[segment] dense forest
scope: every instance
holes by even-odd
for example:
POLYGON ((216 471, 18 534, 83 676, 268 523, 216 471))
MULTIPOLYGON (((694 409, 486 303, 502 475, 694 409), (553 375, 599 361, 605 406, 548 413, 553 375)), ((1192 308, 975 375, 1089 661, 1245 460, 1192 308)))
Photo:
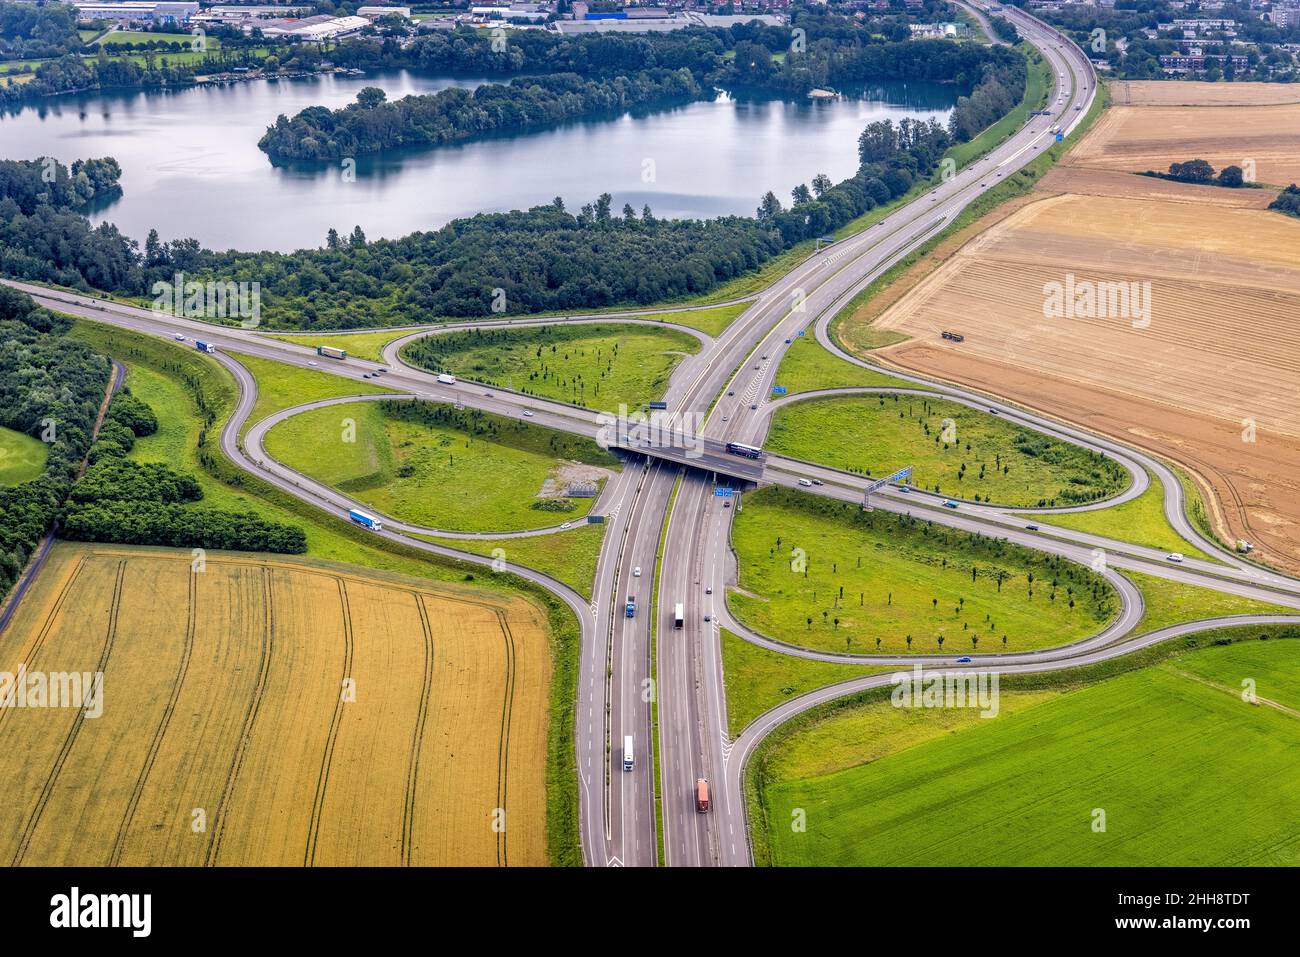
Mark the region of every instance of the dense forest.
POLYGON ((485 84, 472 91, 452 87, 433 94, 408 96, 388 103, 383 91, 372 86, 361 90, 354 104, 332 111, 322 107, 307 107, 290 121, 282 114, 257 144, 275 159, 321 160, 355 156, 393 148, 443 145, 498 133, 522 131, 572 119, 700 98, 707 93, 687 69, 646 71, 599 80, 586 80, 574 73, 515 79, 508 84, 485 84))
POLYGON ((0 2, 0 60, 28 59, 57 57, 76 52, 82 45, 76 24, 77 10, 72 5, 48 4, 40 7, 24 3, 0 2))
POLYGON ((0 425, 42 439, 50 447, 45 469, 39 477, 20 485, 0 488, 0 595, 7 594, 42 536, 51 527, 88 451, 95 420, 109 381, 110 363, 83 344, 64 337, 70 321, 35 305, 30 296, 0 285, 0 425))
POLYGON ((164 241, 152 230, 141 245, 108 223, 93 227, 76 210, 85 197, 116 186, 117 164, 101 159, 56 169, 55 190, 46 188, 43 161, 16 162, 0 169, 0 270, 7 275, 146 298, 153 284, 182 271, 196 280, 260 283, 262 315, 270 325, 289 328, 346 328, 438 319, 645 304, 705 294, 803 240, 828 234, 871 209, 892 201, 932 174, 944 150, 997 120, 1024 95, 1025 57, 1009 47, 935 40, 895 41, 860 28, 844 17, 800 11, 795 18, 807 41, 792 50, 790 31, 752 23, 723 30, 693 29, 646 35, 597 34, 568 37, 531 30, 513 34, 504 52, 493 51, 489 38, 465 31, 420 36, 405 50, 386 38, 343 43, 331 55, 391 58, 445 72, 548 73, 545 80, 521 77, 471 93, 458 90, 388 103, 374 90, 340 112, 317 107, 271 128, 289 156, 335 156, 409 142, 429 142, 514 123, 541 123, 672 91, 702 96, 716 85, 755 86, 792 94, 810 86, 905 78, 948 82, 972 90, 960 99, 947 128, 911 122, 868 130, 858 173, 838 185, 819 175, 784 202, 772 194, 759 198, 756 217, 729 216, 706 220, 660 220, 649 207, 615 210, 607 193, 572 211, 560 199, 523 211, 473 216, 397 239, 369 241, 359 228, 343 234, 331 229, 322 248, 280 253, 205 250, 193 238, 164 241))
POLYGON ((90 454, 91 466, 72 488, 60 522, 60 535, 73 540, 182 547, 289 553, 304 553, 307 545, 302 528, 263 519, 252 511, 237 512, 193 505, 203 498, 202 488, 192 475, 181 473, 164 463, 139 463, 126 458, 137 438, 155 433, 158 421, 149 406, 125 391, 115 396, 90 454))

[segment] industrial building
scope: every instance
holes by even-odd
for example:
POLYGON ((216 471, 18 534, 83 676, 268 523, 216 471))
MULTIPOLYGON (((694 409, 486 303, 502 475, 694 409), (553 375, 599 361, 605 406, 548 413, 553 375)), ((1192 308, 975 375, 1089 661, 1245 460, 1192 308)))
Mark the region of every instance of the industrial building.
POLYGON ((199 2, 175 2, 171 0, 123 0, 115 3, 102 2, 74 3, 78 11, 78 19, 82 21, 105 21, 123 23, 183 23, 199 12, 199 2))

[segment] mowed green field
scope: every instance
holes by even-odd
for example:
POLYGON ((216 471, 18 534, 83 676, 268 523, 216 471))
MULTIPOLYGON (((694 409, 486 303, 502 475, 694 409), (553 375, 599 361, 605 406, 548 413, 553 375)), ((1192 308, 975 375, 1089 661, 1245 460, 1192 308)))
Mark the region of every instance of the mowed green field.
POLYGON ((738 619, 757 632, 797 645, 835 651, 933 654, 942 651, 956 655, 1025 650, 1068 643, 1096 633, 1112 618, 1119 601, 1106 581, 1087 568, 999 540, 971 535, 893 513, 863 513, 858 507, 773 486, 748 495, 733 527, 732 542, 739 560, 739 587, 729 594, 729 606, 738 619))
POLYGON ((403 357, 412 364, 495 385, 602 410, 616 411, 622 402, 633 408, 662 397, 672 370, 686 355, 698 352, 700 341, 685 332, 627 324, 560 325, 537 328, 484 329, 434 336, 411 343, 403 349, 403 357))
POLYGON ((1300 669, 1300 642, 1284 639, 1208 647, 1069 691, 1002 692, 1000 715, 988 720, 955 709, 903 712, 884 700, 862 704, 795 732, 775 749, 760 791, 772 862, 781 865, 922 866, 1049 865, 1118 866, 1300 865, 1300 669), (1241 693, 1246 679, 1254 680, 1257 695, 1280 706, 1247 703, 1241 693), (797 833, 789 824, 796 807, 807 812, 807 831, 797 833), (920 726, 897 741, 888 736, 901 721, 920 726), (1104 831, 1093 828, 1104 812, 1104 831))
POLYGON ((373 401, 342 404, 303 412, 276 425, 266 434, 265 447, 279 461, 335 488, 388 516, 433 528, 460 531, 508 531, 549 526, 584 517, 595 499, 563 499, 568 508, 545 509, 533 506, 548 501, 537 496, 547 479, 555 477, 563 459, 606 470, 617 467, 617 461, 593 442, 542 427, 471 410, 455 411, 451 406, 427 403, 400 403, 397 416, 373 401), (418 406, 431 416, 440 415, 443 420, 419 421, 404 417, 418 406))
POLYGON ((1100 500, 1117 494, 1128 486, 1128 472, 1104 456, 1014 425, 991 414, 944 400, 893 394, 809 400, 778 411, 763 447, 771 451, 845 470, 883 476, 909 464, 915 467, 911 482, 918 487, 957 498, 1026 507, 1065 506, 1100 500))
POLYGON ((0 427, 0 486, 13 486, 29 481, 39 476, 43 470, 48 456, 48 446, 38 439, 21 432, 0 427))

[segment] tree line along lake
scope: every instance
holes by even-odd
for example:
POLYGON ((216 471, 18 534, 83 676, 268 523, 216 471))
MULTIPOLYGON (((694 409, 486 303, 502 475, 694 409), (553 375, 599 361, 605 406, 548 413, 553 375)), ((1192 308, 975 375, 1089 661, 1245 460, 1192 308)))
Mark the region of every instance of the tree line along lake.
POLYGON ((115 156, 122 165, 122 196, 89 213, 92 222, 111 222, 139 242, 155 227, 163 240, 193 237, 209 248, 284 251, 322 245, 331 226, 346 234, 359 224, 369 238, 394 238, 479 213, 523 209, 560 197, 574 210, 603 192, 612 193, 615 210, 648 204, 657 216, 700 218, 731 214, 752 215, 762 194, 771 189, 788 205, 791 188, 824 172, 837 183, 857 170, 857 137, 869 121, 910 117, 946 121, 962 89, 929 82, 876 83, 837 99, 784 99, 719 93, 717 99, 565 124, 536 132, 496 137, 448 147, 357 157, 354 176, 337 163, 275 165, 256 143, 278 114, 292 115, 309 106, 342 107, 367 85, 382 88, 390 100, 457 86, 471 89, 490 79, 436 76, 403 70, 359 76, 334 75, 197 86, 174 91, 100 93, 52 98, 0 117, 0 157, 25 160, 48 155, 68 164, 79 158, 115 156))

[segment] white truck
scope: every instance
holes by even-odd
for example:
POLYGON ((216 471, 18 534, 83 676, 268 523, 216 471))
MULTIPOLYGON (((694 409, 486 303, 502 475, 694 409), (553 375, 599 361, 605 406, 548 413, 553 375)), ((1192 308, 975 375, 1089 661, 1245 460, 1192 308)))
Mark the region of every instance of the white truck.
POLYGON ((448 385, 455 384, 456 379, 453 375, 445 373, 437 375, 437 382, 448 385))
POLYGON ((634 767, 633 736, 625 734, 623 746, 623 771, 632 771, 634 767))

